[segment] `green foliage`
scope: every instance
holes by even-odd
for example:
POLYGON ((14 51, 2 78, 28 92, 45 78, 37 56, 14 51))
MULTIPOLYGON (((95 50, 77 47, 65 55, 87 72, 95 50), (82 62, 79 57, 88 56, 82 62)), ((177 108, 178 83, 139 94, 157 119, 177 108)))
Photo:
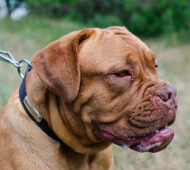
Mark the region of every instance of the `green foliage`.
POLYGON ((189 10, 190 6, 190 1, 184 0, 147 0, 143 1, 133 0, 125 0, 124 8, 129 14, 129 16, 123 18, 125 18, 129 20, 128 28, 132 30, 134 33, 139 34, 146 36, 154 36, 165 33, 171 33, 182 30, 183 29, 189 30, 190 18, 190 14, 189 10))
POLYGON ((123 26, 123 24, 119 17, 118 17, 115 15, 104 15, 102 16, 101 14, 97 13, 92 19, 87 22, 89 24, 87 25, 94 26, 102 28, 115 25, 119 26, 123 26))
POLYGON ((26 0, 26 2, 30 5, 32 5, 36 7, 41 7, 45 5, 49 5, 59 8, 60 5, 66 3, 71 4, 76 3, 81 1, 79 0, 39 0, 41 1, 37 0, 26 0))
POLYGON ((95 0, 91 1, 87 0, 33 0, 27 0, 28 4, 34 9, 43 13, 46 15, 50 15, 56 17, 66 17, 76 21, 79 21, 93 26, 100 27, 106 27, 112 25, 124 25, 135 34, 140 35, 145 37, 152 36, 156 36, 162 34, 171 34, 182 30, 189 31, 190 29, 190 0, 146 0, 142 1, 136 0, 95 0))

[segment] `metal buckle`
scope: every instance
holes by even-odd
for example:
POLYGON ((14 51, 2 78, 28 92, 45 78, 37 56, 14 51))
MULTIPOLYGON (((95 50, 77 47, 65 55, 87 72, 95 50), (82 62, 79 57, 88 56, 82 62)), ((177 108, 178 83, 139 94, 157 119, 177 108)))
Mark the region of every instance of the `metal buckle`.
POLYGON ((38 123, 41 122, 43 118, 42 117, 36 109, 32 107, 29 101, 28 102, 28 98, 26 95, 23 101, 25 105, 30 112, 34 118, 38 123))

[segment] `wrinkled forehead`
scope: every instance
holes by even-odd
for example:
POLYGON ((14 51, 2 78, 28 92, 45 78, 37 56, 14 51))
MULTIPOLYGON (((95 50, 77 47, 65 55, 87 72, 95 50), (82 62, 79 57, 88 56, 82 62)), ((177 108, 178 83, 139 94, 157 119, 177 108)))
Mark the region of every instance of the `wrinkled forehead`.
POLYGON ((134 51, 139 54, 144 54, 142 53, 147 54, 148 52, 148 55, 143 57, 151 57, 153 56, 149 56, 152 52, 144 42, 142 41, 136 36, 130 32, 127 28, 123 27, 109 27, 107 28, 103 30, 102 30, 104 35, 111 38, 112 35, 112 38, 121 39, 119 40, 124 42, 123 43, 129 47, 129 45, 132 49, 134 51))
POLYGON ((118 64, 121 68, 123 65, 123 67, 127 64, 132 64, 136 65, 138 61, 139 62, 147 62, 155 60, 154 56, 151 51, 147 46, 146 44, 142 42, 139 38, 134 35, 124 27, 110 27, 105 29, 101 29, 95 28, 95 34, 91 37, 89 39, 86 43, 84 43, 82 48, 81 49, 81 59, 85 58, 85 62, 92 66, 92 67, 96 67, 98 66, 103 72, 103 68, 112 67, 117 67, 118 64), (93 59, 93 63, 91 62, 93 59))

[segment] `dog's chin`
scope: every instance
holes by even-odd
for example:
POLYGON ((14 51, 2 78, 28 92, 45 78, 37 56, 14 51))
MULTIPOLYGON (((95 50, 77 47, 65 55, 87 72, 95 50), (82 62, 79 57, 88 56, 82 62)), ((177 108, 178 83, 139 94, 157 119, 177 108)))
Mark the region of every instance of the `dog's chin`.
POLYGON ((141 152, 157 152, 162 150, 168 146, 172 140, 174 136, 174 131, 166 126, 165 126, 152 133, 145 136, 128 138, 119 138, 113 135, 110 131, 106 130, 100 130, 100 135, 106 140, 110 142, 118 145, 123 147, 124 151, 125 150, 128 148, 130 148, 136 151, 141 152))

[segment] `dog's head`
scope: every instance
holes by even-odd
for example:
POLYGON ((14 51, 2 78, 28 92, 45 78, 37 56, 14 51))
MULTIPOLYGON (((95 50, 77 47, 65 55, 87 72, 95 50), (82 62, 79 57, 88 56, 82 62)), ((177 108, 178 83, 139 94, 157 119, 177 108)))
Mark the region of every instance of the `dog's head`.
POLYGON ((32 61, 32 65, 39 78, 47 88, 54 92, 73 108, 72 111, 74 115, 79 117, 79 121, 83 122, 88 138, 95 138, 122 146, 125 148, 128 146, 133 149, 142 152, 148 151, 155 152, 162 150, 170 143, 174 135, 174 131, 168 128, 175 121, 177 107, 176 90, 174 86, 158 78, 156 71, 157 62, 152 52, 142 41, 132 34, 125 27, 111 27, 104 29, 87 29, 71 33, 52 43, 42 50, 36 53, 32 61))

